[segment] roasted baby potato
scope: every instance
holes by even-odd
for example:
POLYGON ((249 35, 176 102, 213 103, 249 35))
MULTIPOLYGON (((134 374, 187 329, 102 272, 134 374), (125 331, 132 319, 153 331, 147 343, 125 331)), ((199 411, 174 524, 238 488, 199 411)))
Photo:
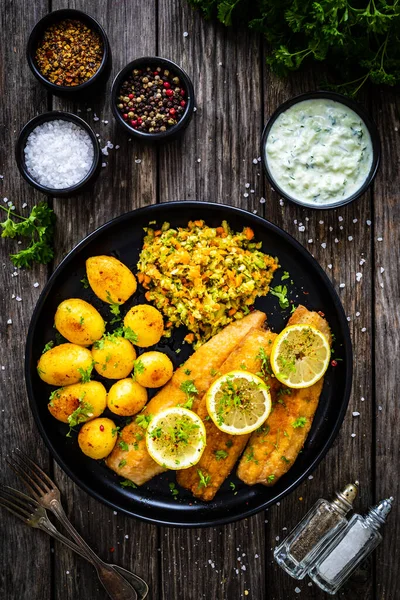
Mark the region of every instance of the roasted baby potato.
POLYGON ((141 385, 148 388, 157 388, 162 386, 173 376, 173 364, 167 355, 163 353, 155 351, 151 351, 142 354, 135 363, 134 372, 135 380, 141 385))
POLYGON ((62 386, 78 383, 89 369, 91 369, 92 363, 92 354, 88 349, 78 345, 70 343, 65 343, 55 347, 42 354, 38 362, 37 369, 39 375, 42 380, 51 385, 62 386))
POLYGON ((131 328, 133 332, 137 335, 137 341, 134 342, 137 346, 145 348, 158 343, 163 334, 164 326, 162 314, 157 309, 150 305, 144 304, 132 307, 128 312, 124 319, 124 326, 131 328))
POLYGON ((55 316, 55 327, 66 339, 72 343, 80 345, 87 346, 100 339, 104 333, 105 329, 105 324, 103 319, 100 314, 92 305, 81 299, 76 298, 72 298, 62 302, 58 307, 55 316))
POLYGON ((111 386, 107 398, 107 403, 109 410, 118 415, 125 416, 132 416, 141 411, 148 399, 147 390, 141 385, 131 378, 127 378, 118 381, 111 386))
POLYGON ((113 449, 116 443, 118 437, 115 424, 111 419, 105 418, 97 418, 84 424, 80 430, 78 436, 78 443, 83 453, 94 459, 102 459, 109 455, 113 449))
POLYGON ((85 422, 101 415, 105 409, 107 404, 107 393, 105 387, 99 382, 95 381, 91 381, 86 383, 79 383, 57 389, 51 394, 48 408, 53 417, 64 423, 68 423, 71 415, 79 408, 81 409, 76 419, 80 422, 85 422))
POLYGON ((111 335, 103 338, 92 346, 92 356, 94 363, 94 367, 97 372, 104 377, 110 379, 120 379, 128 377, 133 368, 136 357, 136 351, 130 342, 125 338, 111 335))
POLYGON ((136 279, 130 269, 117 259, 111 256, 100 255, 89 258, 86 262, 86 270, 87 276, 90 286, 95 294, 102 300, 110 304, 122 304, 127 301, 132 294, 136 291, 137 285, 136 279))

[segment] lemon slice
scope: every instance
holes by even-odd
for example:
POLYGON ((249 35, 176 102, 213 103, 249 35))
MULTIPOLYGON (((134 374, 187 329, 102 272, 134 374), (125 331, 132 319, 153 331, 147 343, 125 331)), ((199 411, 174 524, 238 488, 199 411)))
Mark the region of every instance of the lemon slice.
POLYGON ((262 425, 268 417, 271 410, 271 398, 267 386, 261 378, 246 371, 241 370, 227 373, 216 380, 209 389, 206 395, 207 410, 214 423, 221 431, 234 435, 241 435, 250 433, 262 425))
POLYGON ((146 443, 148 451, 153 460, 165 468, 175 470, 186 469, 196 464, 200 459, 206 444, 206 431, 203 422, 193 411, 180 407, 173 407, 165 410, 154 416, 146 430, 146 443))
POLYGON ((319 330, 309 325, 301 324, 287 327, 276 337, 272 347, 270 360, 272 369, 277 379, 290 388, 305 388, 312 385, 322 378, 328 367, 331 355, 331 350, 327 339, 319 330))

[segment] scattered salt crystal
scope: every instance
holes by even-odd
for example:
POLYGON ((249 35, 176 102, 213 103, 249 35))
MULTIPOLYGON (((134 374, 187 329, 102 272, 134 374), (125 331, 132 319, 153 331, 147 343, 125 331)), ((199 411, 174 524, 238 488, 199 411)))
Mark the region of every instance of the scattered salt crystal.
POLYGON ((349 315, 347 318, 348 323, 349 322, 351 321, 351 317, 349 315))
POLYGON ((325 249, 327 245, 324 241, 322 244, 321 242, 321 246, 324 250, 325 249))
POLYGON ((284 206, 284 201, 281 197, 279 201, 280 205, 280 206, 284 206))
POLYGON ((4 371, 5 371, 5 366, 1 366, 1 370, 4 371))
POLYGON ((311 587, 312 586, 312 582, 308 582, 308 586, 311 587))
POLYGON ((319 224, 323 225, 321 224, 324 224, 324 222, 325 221, 321 220, 320 219, 319 224))
POLYGON ((125 536, 125 539, 129 539, 129 535, 127 533, 125 536))
POLYGON ((246 198, 250 196, 249 195, 247 192, 242 195, 246 198))
POLYGON ((101 165, 102 168, 105 168, 107 165, 107 163, 103 162, 101 165))
POLYGON ((342 222, 343 221, 343 217, 341 216, 339 216, 338 219, 339 222, 342 222))
MULTIPOLYGON (((141 164, 142 160, 141 162, 141 159, 135 159, 135 163, 137 164, 141 164)), ((198 161, 199 163, 199 158, 198 161)))
POLYGON ((344 288, 345 287, 345 283, 340 283, 339 286, 340 288, 344 288))
POLYGON ((328 264, 327 267, 330 269, 332 269, 332 264, 328 264))
POLYGON ((348 236, 348 241, 352 241, 353 240, 353 236, 349 235, 351 236, 348 236))
POLYGON ((255 554, 254 558, 257 558, 255 559, 259 558, 259 555, 258 554, 255 554))
POLYGON ((105 147, 101 149, 102 154, 106 156, 108 156, 109 155, 108 150, 107 144, 105 147))
POLYGON ((260 198, 260 203, 263 204, 266 202, 266 199, 263 197, 260 198))
POLYGON ((261 162, 261 158, 260 155, 257 159, 258 162, 261 162))
POLYGON ((357 311, 356 313, 356 317, 359 317, 360 316, 360 312, 357 311))
POLYGON ((39 283, 37 282, 36 281, 33 285, 33 287, 37 288, 38 286, 39 288, 39 283))
POLYGON ((337 243, 339 242, 338 238, 335 238, 334 242, 337 243))
POLYGON ((356 219, 355 217, 353 220, 353 223, 357 223, 358 221, 357 217, 356 219))
POLYGON ((333 227, 331 226, 329 226, 329 231, 332 232, 333 231, 333 227))
POLYGON ((92 108, 88 107, 87 110, 87 112, 91 112, 92 110, 92 108))
POLYGON ((54 119, 37 126, 28 136, 24 151, 26 166, 30 174, 39 184, 56 189, 64 189, 72 186, 84 179, 93 164, 94 154, 93 144, 87 132, 81 127, 72 122, 54 119))
POLYGON ((116 515, 118 514, 117 511, 113 511, 113 514, 116 515))
POLYGON ((340 228, 338 229, 343 230, 343 226, 342 225, 338 227, 340 228))
POLYGON ((106 120, 105 119, 104 124, 108 124, 108 122, 110 121, 106 120))
POLYGON ((382 411, 382 407, 380 404, 378 407, 379 412, 380 411, 382 411))
POLYGON ((4 203, 7 203, 8 202, 8 198, 4 197, 3 200, 4 203))
POLYGON ((4 175, 0 175, 0 179, 4 179, 4 175))
POLYGON ((22 300, 22 298, 18 296, 15 298, 17 302, 21 302, 22 300))
POLYGON ((380 287, 383 289, 384 288, 384 284, 382 283, 380 283, 380 287))
POLYGON ((361 397, 361 401, 364 402, 365 400, 365 398, 363 397, 361 397))
POLYGON ((70 573, 69 569, 68 571, 67 569, 66 574, 69 575, 70 573))
POLYGON ((297 592, 297 594, 301 592, 301 589, 298 587, 297 586, 294 590, 296 594, 297 592))
POLYGON ((11 208, 13 204, 12 201, 10 201, 7 203, 9 208, 11 208))
POLYGON ((250 183, 245 183, 245 188, 248 188, 246 189, 250 188, 250 183))
POLYGON ((199 164, 201 162, 201 158, 198 158, 197 161, 199 164))
POLYGON ((366 220, 366 222, 367 226, 371 226, 371 221, 370 220, 366 220))
POLYGON ((27 207, 27 203, 25 201, 22 205, 22 208, 26 208, 27 207))
POLYGON ((294 219, 293 223, 294 221, 294 224, 296 224, 298 223, 297 219, 294 219))
POLYGON ((305 227, 306 226, 302 225, 298 227, 299 232, 303 232, 305 231, 305 227))
POLYGON ((312 474, 311 476, 310 474, 308 477, 309 480, 312 480, 313 478, 312 474))
POLYGON ((383 267, 380 267, 380 273, 383 274, 385 270, 383 267))
POLYGON ((252 162, 254 163, 252 164, 258 164, 258 162, 257 158, 254 158, 252 162))
POLYGON ((279 507, 280 506, 280 502, 277 502, 276 505, 277 506, 279 507))
POLYGON ((357 417, 360 416, 360 412, 356 411, 352 411, 354 412, 352 413, 353 417, 357 417))
POLYGON ((184 32, 183 33, 183 37, 188 37, 189 33, 186 31, 184 32))
POLYGON ((356 435, 357 434, 353 433, 351 435, 352 438, 356 437, 356 435))
POLYGON ((361 332, 364 332, 362 333, 366 332, 366 327, 363 327, 361 330, 361 332))
POLYGON ((115 149, 117 150, 121 147, 119 145, 115 145, 115 149))
POLYGON ((93 120, 96 122, 100 120, 98 116, 94 113, 93 120))
POLYGON ((7 324, 10 325, 12 324, 12 319, 11 318, 7 320, 7 324))
POLYGON ((383 240, 383 238, 382 237, 378 237, 377 240, 378 242, 382 242, 383 240))
POLYGON ((357 272, 356 275, 356 281, 358 282, 360 281, 362 277, 362 273, 361 272, 357 272))
POLYGON ((313 243, 313 239, 309 239, 308 242, 309 244, 313 243))
POLYGON ((255 193, 255 190, 254 189, 250 189, 250 193, 253 193, 251 194, 255 193))
MULTIPOLYGON (((195 113, 197 111, 197 107, 194 107, 193 110, 195 113)), ((128 141, 130 141, 129 139, 128 141)))
POLYGON ((366 262, 364 258, 361 258, 360 262, 359 263, 360 267, 361 266, 366 262))
POLYGON ((308 222, 309 221, 309 217, 307 217, 304 219, 308 222))
POLYGON ((279 541, 280 537, 281 536, 276 536, 275 540, 276 538, 276 541, 279 541))

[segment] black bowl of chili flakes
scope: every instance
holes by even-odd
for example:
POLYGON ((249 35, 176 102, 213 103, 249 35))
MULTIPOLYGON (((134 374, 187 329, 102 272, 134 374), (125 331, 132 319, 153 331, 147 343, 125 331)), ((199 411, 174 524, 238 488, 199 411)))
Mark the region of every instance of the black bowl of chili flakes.
POLYGON ((113 83, 111 93, 111 107, 116 121, 133 137, 138 140, 150 142, 169 140, 178 136, 188 125, 193 115, 195 104, 193 84, 186 72, 174 62, 164 58, 156 57, 142 57, 131 62, 119 72, 113 83))
POLYGON ((73 9, 61 9, 48 14, 36 24, 30 35, 27 46, 27 58, 29 66, 35 76, 48 90, 54 94, 67 97, 80 95, 85 96, 93 93, 106 83, 111 71, 111 51, 107 35, 101 25, 91 16, 81 11, 73 9))

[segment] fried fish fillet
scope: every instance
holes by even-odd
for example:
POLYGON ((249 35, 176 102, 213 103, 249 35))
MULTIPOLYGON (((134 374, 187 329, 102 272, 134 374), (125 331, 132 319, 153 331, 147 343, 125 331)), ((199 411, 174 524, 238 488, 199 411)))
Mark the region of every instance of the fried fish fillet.
MULTIPOLYGON (((222 484, 228 476, 244 449, 251 434, 241 435, 230 435, 219 430, 211 420, 204 420, 208 415, 205 394, 196 408, 196 412, 204 422, 206 430, 206 447, 199 462, 195 466, 178 472, 177 477, 178 484, 192 491, 193 495, 206 501, 212 500, 222 484), (201 472, 203 481, 209 481, 205 487, 201 482, 199 474, 201 472)), ((253 330, 229 356, 223 364, 216 378, 231 371, 242 369, 256 374, 261 371, 261 360, 258 356, 261 348, 265 350, 265 354, 269 357, 273 341, 277 335, 269 331, 253 330)), ((277 387, 278 383, 276 379, 268 376, 265 379, 271 390, 277 387)))
MULTIPOLYGON (((280 477, 290 469, 302 448, 309 433, 318 404, 323 385, 323 378, 310 387, 301 389, 291 389, 283 385, 271 390, 271 394, 273 402, 273 410, 262 428, 253 433, 238 466, 237 475, 243 482, 249 485, 260 483, 269 486, 274 485, 280 477)), ((332 339, 328 322, 317 313, 309 311, 304 306, 299 306, 288 321, 288 325, 305 324, 313 326, 322 332, 331 344, 332 339)))
MULTIPOLYGON (((259 311, 254 311, 242 319, 231 323, 198 349, 174 374, 170 381, 153 397, 140 414, 144 416, 153 415, 167 408, 187 402, 187 397, 181 386, 184 381, 192 380, 197 389, 199 398, 208 389, 215 374, 233 350, 247 335, 251 329, 261 327, 266 318, 265 314, 259 311)), ((120 439, 106 461, 107 465, 118 474, 132 481, 140 486, 165 469, 153 461, 147 451, 145 440, 145 429, 133 421, 122 430, 120 439), (121 443, 128 446, 128 450, 121 448, 121 443)))

